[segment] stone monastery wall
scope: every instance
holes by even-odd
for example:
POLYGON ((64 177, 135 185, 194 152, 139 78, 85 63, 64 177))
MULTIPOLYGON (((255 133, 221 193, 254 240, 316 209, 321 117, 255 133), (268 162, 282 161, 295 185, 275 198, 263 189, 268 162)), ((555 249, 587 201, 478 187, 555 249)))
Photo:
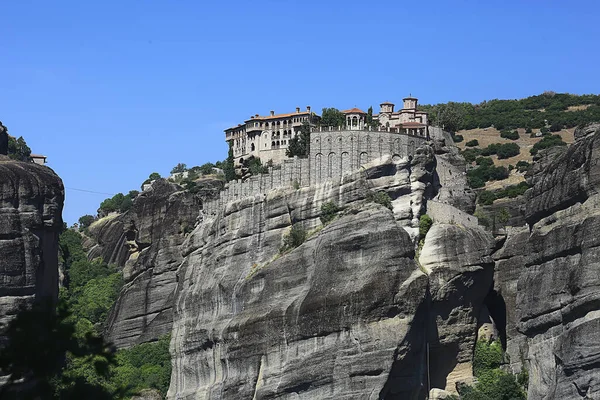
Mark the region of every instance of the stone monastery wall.
POLYGON ((426 142, 428 138, 424 136, 414 136, 391 131, 325 130, 315 129, 311 134, 310 154, 308 158, 296 158, 284 160, 281 164, 269 168, 268 174, 253 176, 244 181, 238 180, 229 182, 220 194, 219 198, 205 203, 203 208, 205 214, 215 214, 223 206, 229 202, 250 196, 266 193, 272 189, 288 187, 305 187, 321 184, 328 180, 339 179, 342 175, 355 171, 365 164, 375 159, 389 154, 394 158, 406 157, 414 154, 417 148, 426 142))

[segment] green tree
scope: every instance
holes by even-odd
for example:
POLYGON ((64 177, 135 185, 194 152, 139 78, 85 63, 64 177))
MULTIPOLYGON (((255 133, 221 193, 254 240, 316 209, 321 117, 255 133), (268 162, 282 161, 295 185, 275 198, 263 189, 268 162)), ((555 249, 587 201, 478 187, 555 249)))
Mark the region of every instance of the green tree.
POLYGON ((333 220, 336 216, 340 210, 340 209, 335 203, 331 202, 325 202, 327 203, 323 203, 321 207, 321 211, 320 220, 323 225, 325 225, 333 220))
POLYGON ((27 162, 30 161, 31 150, 28 146, 23 137, 16 138, 9 136, 8 139, 8 156, 14 160, 23 161, 27 162))
POLYGON ((346 117, 342 112, 335 108, 323 108, 320 122, 322 126, 342 127, 345 126, 346 121, 346 117))
POLYGON ((80 217, 78 221, 79 225, 79 230, 82 231, 86 230, 95 220, 95 217, 91 215, 85 215, 81 217, 80 217))
POLYGON ((424 214, 420 216, 419 223, 419 234, 421 239, 424 239, 429 230, 433 224, 433 221, 429 215, 425 214, 424 214))
POLYGON ((101 385, 92 383, 80 377, 75 377, 64 373, 66 356, 87 363, 87 369, 102 377, 108 376, 110 366, 115 363, 114 350, 100 337, 90 333, 80 338, 75 336, 76 328, 66 301, 61 301, 55 309, 52 300, 44 299, 35 303, 32 308, 21 310, 9 325, 6 331, 7 345, 0 349, 0 369, 9 376, 7 384, 0 389, 0 398, 5 399, 80 399, 84 398, 95 399, 112 399, 116 397, 116 393, 108 391, 101 385), (30 383, 26 385, 19 384, 21 378, 30 383))
POLYGON ((440 118, 439 125, 445 130, 449 132, 454 133, 460 129, 463 121, 463 117, 464 113, 462 108, 459 103, 450 102, 440 108, 440 118))
POLYGON ((470 147, 474 147, 479 145, 479 143, 477 139, 473 139, 465 143, 465 146, 470 147))
POLYGON ((311 134, 309 122, 304 122, 301 126, 300 131, 297 135, 290 140, 286 153, 287 156, 290 157, 298 156, 303 158, 308 156, 310 151, 310 138, 311 134))
POLYGON ((172 174, 181 173, 187 171, 187 165, 184 163, 178 163, 171 171, 170 173, 172 174))
POLYGON ((237 175, 235 171, 234 161, 233 142, 229 140, 228 144, 229 148, 228 153, 228 157, 224 162, 223 169, 225 176, 227 182, 237 179, 237 175))

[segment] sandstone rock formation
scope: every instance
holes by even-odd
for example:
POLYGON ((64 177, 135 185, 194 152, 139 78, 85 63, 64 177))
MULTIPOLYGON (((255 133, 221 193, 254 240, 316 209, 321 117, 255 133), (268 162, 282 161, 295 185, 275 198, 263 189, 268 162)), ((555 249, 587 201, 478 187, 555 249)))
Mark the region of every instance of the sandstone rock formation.
POLYGON ((116 303, 109 316, 106 328, 107 337, 119 347, 127 347, 137 343, 153 340, 171 331, 174 291, 177 283, 175 273, 182 260, 180 246, 186 236, 194 227, 203 198, 212 196, 220 190, 222 182, 218 180, 206 180, 200 184, 200 192, 196 195, 183 190, 176 184, 161 179, 154 182, 149 189, 141 193, 134 201, 131 210, 121 215, 110 215, 94 223, 90 228, 90 235, 96 243, 89 251, 89 258, 102 257, 105 262, 115 264, 122 268, 125 284, 116 303))
POLYGON ((0 332, 21 307, 30 304, 36 298, 50 298, 56 301, 58 294, 58 236, 63 226, 61 214, 64 200, 64 189, 61 179, 49 168, 31 163, 13 161, 0 154, 0 255, 0 332))
POLYGON ((499 304, 506 309, 506 339, 513 370, 517 371, 523 364, 529 368, 529 399, 564 399, 599 398, 600 394, 600 276, 598 272, 600 256, 600 198, 598 194, 600 187, 600 130, 596 126, 576 131, 577 141, 570 147, 554 153, 552 159, 543 159, 531 177, 532 188, 526 194, 526 218, 530 228, 511 229, 502 248, 494 254, 496 260, 495 287, 499 304))
POLYGON ((418 221, 431 194, 435 162, 433 149, 426 146, 411 160, 378 159, 360 171, 325 185, 297 190, 285 189, 232 202, 216 216, 207 216, 184 243, 184 260, 179 270, 171 347, 174 363, 169 398, 273 398, 336 399, 379 398, 394 399, 423 398, 429 390, 428 382, 455 393, 455 381, 471 382, 470 360, 477 333, 479 313, 492 282, 493 263, 490 257, 494 240, 479 228, 436 223, 426 238, 421 267, 415 257, 418 221), (292 225, 301 226, 310 233, 307 241, 295 250, 279 255, 282 239, 292 225), (341 216, 323 229, 319 220, 321 204, 332 201, 344 209, 341 216), (393 211, 365 201, 370 191, 384 191, 391 195, 393 211), (432 348, 431 358, 427 359, 429 344, 432 348))

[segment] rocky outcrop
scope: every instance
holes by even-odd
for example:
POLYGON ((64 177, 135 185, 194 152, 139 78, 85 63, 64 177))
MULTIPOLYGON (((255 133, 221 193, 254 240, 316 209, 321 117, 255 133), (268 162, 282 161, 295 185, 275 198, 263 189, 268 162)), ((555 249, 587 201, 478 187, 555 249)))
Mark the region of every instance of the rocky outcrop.
POLYGON ((218 192, 221 181, 215 180, 207 180, 200 186, 199 193, 195 195, 187 191, 183 191, 179 185, 161 179, 155 181, 148 189, 137 196, 130 211, 120 215, 113 214, 98 221, 90 227, 90 234, 96 243, 89 251, 89 258, 102 257, 106 262, 115 264, 122 268, 125 284, 116 303, 110 313, 106 327, 107 337, 119 347, 126 347, 143 342, 153 340, 171 331, 174 291, 177 283, 175 273, 182 260, 180 246, 196 223, 202 204, 203 196, 211 196, 218 192))
POLYGON ((380 398, 392 399, 423 398, 428 392, 428 376, 433 377, 432 384, 455 391, 453 383, 459 381, 469 382, 472 375, 468 368, 476 336, 478 316, 492 281, 493 265, 489 257, 494 240, 480 229, 438 224, 428 234, 422 257, 424 264, 420 266, 415 257, 418 222, 432 188, 435 163, 433 148, 425 147, 411 160, 380 159, 366 166, 362 171, 347 175, 339 181, 315 187, 274 191, 230 203, 217 215, 206 216, 184 243, 184 260, 179 270, 171 348, 173 359, 173 370, 169 398, 278 398, 335 399, 380 398), (301 246, 280 255, 282 240, 292 226, 301 226, 310 236, 301 246), (319 220, 321 205, 331 201, 343 209, 339 217, 324 228, 319 220), (386 191, 392 199, 392 211, 367 201, 369 192, 386 191), (435 353, 427 360, 428 343, 435 353))
POLYGON ((541 160, 541 166, 531 176, 532 189, 527 192, 526 218, 530 227, 509 230, 505 243, 494 256, 496 260, 495 287, 501 301, 505 305, 507 318, 506 341, 513 369, 517 370, 523 364, 529 368, 529 399, 565 399, 598 398, 600 381, 600 311, 600 278, 598 274, 600 255, 600 212, 598 190, 600 186, 600 168, 597 164, 600 154, 600 132, 596 126, 577 131, 578 140, 570 147, 554 153, 552 159, 541 160))
POLYGON ((49 168, 31 163, 13 161, 0 154, 0 255, 0 332, 21 307, 28 305, 35 299, 48 298, 56 301, 58 294, 58 236, 63 227, 61 216, 64 198, 64 189, 61 179, 49 168))
POLYGON ((429 337, 431 363, 430 380, 433 387, 456 393, 456 383, 471 384, 473 379, 472 360, 479 325, 480 315, 487 312, 484 302, 492 286, 494 270, 494 262, 491 256, 494 243, 492 236, 480 228, 469 228, 457 225, 443 224, 434 224, 427 234, 419 260, 420 264, 429 276, 429 288, 431 299, 431 318, 433 328, 429 337))

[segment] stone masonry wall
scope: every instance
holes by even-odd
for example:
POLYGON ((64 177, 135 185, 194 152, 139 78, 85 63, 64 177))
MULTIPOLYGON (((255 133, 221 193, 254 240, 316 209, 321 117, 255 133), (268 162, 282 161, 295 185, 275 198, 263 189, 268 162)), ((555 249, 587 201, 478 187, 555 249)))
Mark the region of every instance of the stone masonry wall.
POLYGON ((426 142, 429 138, 422 136, 413 136, 390 131, 364 131, 346 130, 324 131, 314 130, 311 135, 311 150, 308 159, 295 158, 283 160, 281 164, 269 168, 268 174, 253 176, 244 181, 238 180, 229 182, 221 193, 218 199, 205 203, 203 209, 205 214, 214 214, 227 203, 241 198, 266 193, 271 190, 284 187, 306 187, 323 183, 329 180, 338 179, 342 176, 358 169, 363 165, 373 160, 390 154, 394 160, 414 154, 417 148, 426 142))

